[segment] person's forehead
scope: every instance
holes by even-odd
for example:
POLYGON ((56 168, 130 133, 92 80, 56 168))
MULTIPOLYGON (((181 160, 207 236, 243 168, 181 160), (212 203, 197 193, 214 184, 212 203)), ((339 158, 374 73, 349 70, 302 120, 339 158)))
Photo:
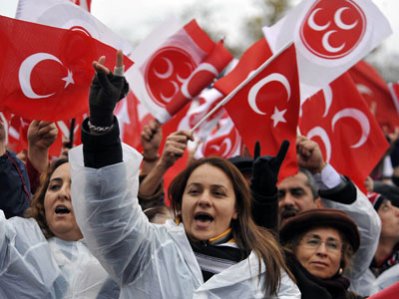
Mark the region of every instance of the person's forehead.
POLYGON ((323 239, 334 239, 341 240, 341 238, 340 234, 338 230, 332 227, 316 227, 311 229, 310 229, 303 235, 307 237, 314 236, 315 236, 319 237, 323 239))
POLYGON ((309 185, 308 184, 308 179, 305 174, 304 174, 300 172, 298 174, 286 178, 277 185, 278 189, 296 188, 309 189, 310 189, 309 185))
POLYGON ((188 180, 187 185, 192 184, 200 184, 205 183, 217 186, 219 185, 225 187, 232 188, 232 184, 229 178, 225 172, 219 168, 215 166, 208 164, 203 164, 196 168, 191 174, 188 180))
POLYGON ((68 162, 62 164, 56 168, 51 176, 51 180, 55 178, 70 178, 70 166, 68 162))

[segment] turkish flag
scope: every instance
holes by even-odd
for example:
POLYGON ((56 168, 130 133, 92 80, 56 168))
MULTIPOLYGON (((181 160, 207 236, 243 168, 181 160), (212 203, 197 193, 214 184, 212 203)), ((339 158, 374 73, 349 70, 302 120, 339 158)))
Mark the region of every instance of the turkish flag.
POLYGON ((261 155, 276 155, 283 140, 288 140, 290 143, 290 148, 284 161, 279 175, 279 179, 283 179, 287 176, 293 175, 297 173, 297 162, 295 144, 299 110, 299 85, 296 62, 295 46, 291 45, 280 54, 271 58, 253 73, 248 81, 241 89, 233 91, 233 96, 225 107, 240 133, 244 143, 250 151, 254 148, 256 141, 261 142, 261 155))
POLYGON ((231 92, 243 81, 247 78, 250 73, 258 68, 266 61, 272 56, 271 50, 265 38, 261 38, 247 49, 242 55, 239 61, 233 69, 233 70, 219 80, 214 83, 214 88, 218 90, 225 95, 229 94, 231 92))
POLYGON ((330 163, 337 171, 349 177, 356 183, 358 187, 364 190, 364 182, 367 177, 375 166, 385 154, 389 146, 379 126, 364 100, 358 91, 352 79, 347 72, 330 84, 331 85, 305 101, 302 105, 302 114, 300 120, 300 128, 303 135, 319 143, 326 161, 330 163))
POLYGON ((65 29, 79 30, 86 33, 96 39, 116 49, 122 50, 125 55, 129 55, 132 53, 133 49, 132 45, 125 39, 116 34, 92 15, 89 12, 90 3, 92 1, 86 0, 63 1, 45 0, 19 0, 16 13, 16 18, 22 20, 65 29))
MULTIPOLYGON (((113 69, 116 50, 96 40, 79 30, 66 30, 23 21, 0 16, 0 40, 2 44, 8 46, 0 48, 0 54, 2 58, 0 65, 0 111, 10 112, 28 119, 33 119, 54 121, 72 118, 83 114, 88 111, 88 92, 94 72, 92 65, 92 61, 103 55, 109 58, 105 63, 108 68, 113 69)), ((125 56, 124 61, 125 67, 130 67, 133 63, 125 56)))
POLYGON ((234 58, 224 47, 222 42, 214 43, 193 19, 183 27, 173 20, 170 20, 159 27, 144 40, 135 50, 131 57, 135 62, 135 66, 126 72, 126 78, 131 84, 132 89, 139 99, 147 108, 161 123, 165 123, 192 99, 196 97, 202 90, 212 83, 214 79, 227 65, 234 58))
POLYGON ((115 108, 114 113, 118 119, 120 130, 120 137, 123 142, 137 149, 141 148, 141 133, 144 123, 148 121, 148 119, 141 121, 139 114, 139 110, 138 106, 139 104, 138 100, 131 90, 125 98, 118 102, 117 106, 115 108))
POLYGON ((273 52, 276 53, 294 41, 296 47, 299 75, 301 85, 301 102, 311 96, 327 85, 347 70, 366 55, 392 33, 389 22, 372 1, 356 0, 304 0, 290 11, 285 17, 271 27, 264 27, 263 31, 273 52))
POLYGON ((14 115, 10 113, 0 113, 3 122, 5 126, 5 130, 7 133, 7 139, 6 141, 7 147, 16 153, 18 153, 23 150, 28 148, 27 132, 29 127, 30 121, 14 115))
POLYGON ((216 126, 210 134, 208 134, 208 138, 202 143, 200 145, 197 149, 194 156, 197 159, 204 157, 211 156, 219 156, 224 158, 228 158, 236 156, 241 154, 241 144, 242 142, 241 137, 238 131, 235 127, 233 122, 229 116, 224 109, 220 110, 225 113, 224 117, 219 120, 216 126))
POLYGON ((368 63, 364 61, 360 61, 349 70, 349 73, 356 84, 358 90, 366 101, 369 107, 375 116, 380 126, 390 132, 393 132, 399 125, 399 115, 392 97, 386 82, 374 67, 373 67, 368 63))

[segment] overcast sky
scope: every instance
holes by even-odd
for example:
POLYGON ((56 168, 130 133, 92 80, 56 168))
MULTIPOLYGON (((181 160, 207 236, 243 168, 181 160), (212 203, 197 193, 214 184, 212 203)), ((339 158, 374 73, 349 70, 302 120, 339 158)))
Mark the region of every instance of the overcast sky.
MULTIPOLYGON (((195 9, 195 3, 204 7, 212 8, 212 24, 219 31, 226 32, 226 43, 242 40, 241 31, 241 21, 248 18, 253 15, 258 13, 256 4, 257 0, 143 0, 139 1, 127 0, 92 0, 92 14, 117 33, 127 38, 132 41, 138 41, 145 37, 148 33, 171 14, 175 14, 180 15, 182 11, 190 18, 196 18, 200 25, 206 20, 198 12, 202 10, 195 9)), ((399 54, 399 20, 398 16, 399 8, 399 0, 374 0, 373 2, 379 7, 389 20, 394 31, 394 34, 384 42, 384 46, 390 54, 391 52, 399 54)), ((1 0, 0 9, 0 14, 5 16, 14 17, 18 0, 1 0)))

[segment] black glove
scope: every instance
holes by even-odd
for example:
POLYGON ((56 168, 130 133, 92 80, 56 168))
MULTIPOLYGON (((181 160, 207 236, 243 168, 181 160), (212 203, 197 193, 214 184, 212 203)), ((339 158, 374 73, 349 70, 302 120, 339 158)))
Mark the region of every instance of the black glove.
POLYGON ((125 97, 129 89, 129 86, 126 80, 123 76, 116 76, 111 73, 107 74, 103 72, 97 72, 92 82, 89 98, 90 114, 90 123, 95 126, 104 127, 112 125, 113 121, 113 111, 117 102, 121 99, 125 97))
POLYGON ((265 196, 272 196, 277 193, 277 189, 276 184, 278 180, 278 174, 282 163, 285 157, 289 147, 289 142, 286 140, 284 140, 281 145, 278 153, 276 157, 268 156, 260 156, 260 146, 259 142, 256 143, 254 153, 254 160, 252 173, 251 186, 251 190, 260 195, 265 196))

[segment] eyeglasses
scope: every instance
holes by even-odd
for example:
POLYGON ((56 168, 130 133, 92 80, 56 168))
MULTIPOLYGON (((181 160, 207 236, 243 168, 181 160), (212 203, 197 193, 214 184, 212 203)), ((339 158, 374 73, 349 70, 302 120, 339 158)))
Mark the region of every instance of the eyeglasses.
POLYGON ((327 251, 332 253, 336 253, 340 252, 342 248, 342 244, 338 241, 333 239, 329 239, 323 242, 320 238, 313 236, 306 237, 306 235, 302 240, 300 244, 304 246, 306 248, 315 250, 318 249, 324 242, 327 251))

